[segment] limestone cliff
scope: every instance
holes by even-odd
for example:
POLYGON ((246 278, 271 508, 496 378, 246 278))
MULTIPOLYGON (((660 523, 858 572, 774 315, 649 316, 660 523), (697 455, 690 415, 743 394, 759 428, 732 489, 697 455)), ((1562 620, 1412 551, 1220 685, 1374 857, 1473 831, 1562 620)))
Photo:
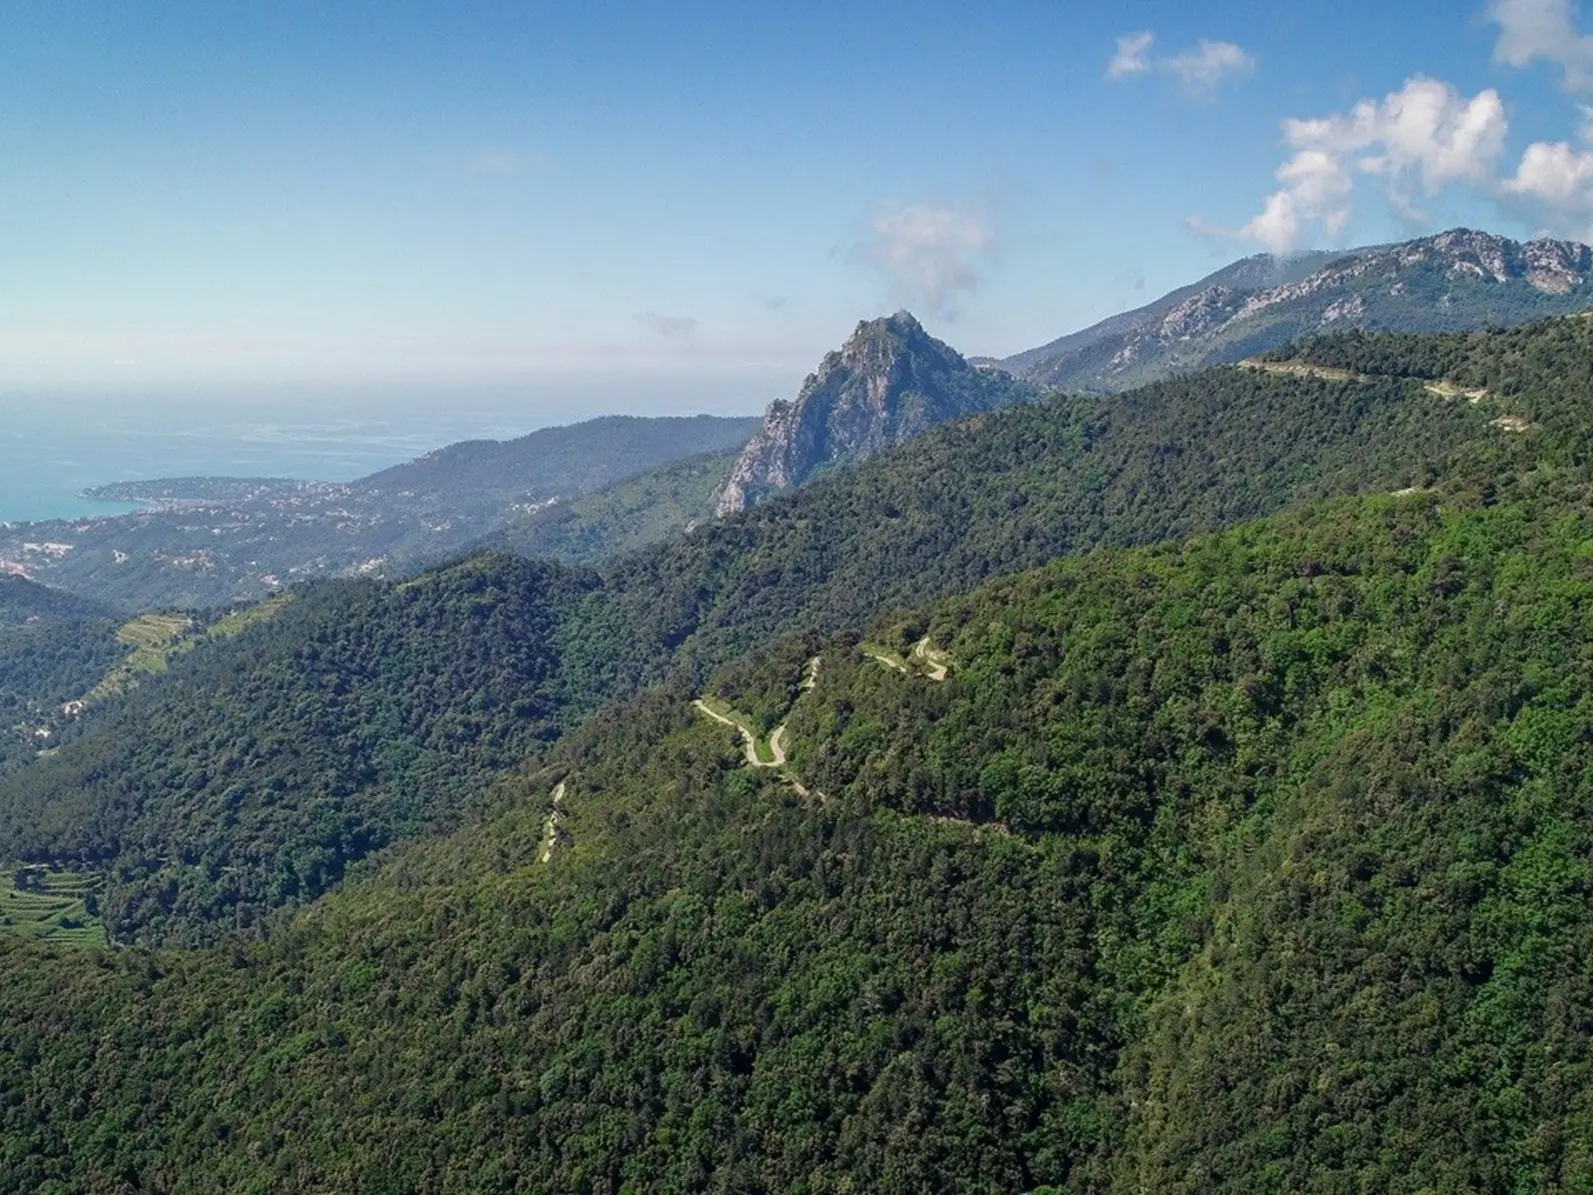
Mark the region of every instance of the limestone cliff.
POLYGON ((802 483, 817 473, 841 463, 859 460, 939 424, 1002 405, 1034 399, 1041 391, 998 370, 973 366, 949 346, 929 335, 912 315, 904 311, 889 317, 862 322, 840 350, 827 354, 817 371, 808 377, 794 401, 776 401, 767 411, 762 428, 745 449, 714 501, 720 516, 748 508, 777 491, 802 483))

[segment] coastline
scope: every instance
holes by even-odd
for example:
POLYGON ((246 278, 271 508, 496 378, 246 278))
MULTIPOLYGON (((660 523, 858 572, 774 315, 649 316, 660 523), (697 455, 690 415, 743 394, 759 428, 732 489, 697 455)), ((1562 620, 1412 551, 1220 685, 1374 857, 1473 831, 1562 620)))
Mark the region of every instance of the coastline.
POLYGON ((31 492, 21 495, 0 494, 0 526, 14 528, 26 525, 101 519, 136 513, 146 508, 146 504, 104 499, 85 498, 81 491, 58 497, 31 492))

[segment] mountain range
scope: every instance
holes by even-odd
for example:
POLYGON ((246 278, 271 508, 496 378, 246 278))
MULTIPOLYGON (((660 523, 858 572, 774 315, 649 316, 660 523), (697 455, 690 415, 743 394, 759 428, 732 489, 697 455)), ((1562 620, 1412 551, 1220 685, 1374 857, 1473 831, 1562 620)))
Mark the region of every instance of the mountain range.
POLYGON ((1104 393, 1116 392, 1184 370, 1237 361, 1319 333, 1347 328, 1436 332, 1515 324, 1531 318, 1580 310, 1593 298, 1593 249, 1578 243, 1545 239, 1522 243, 1484 232, 1460 229, 1403 243, 1335 253, 1314 252, 1278 258, 1266 254, 1247 258, 1145 306, 998 362, 1014 375, 1039 384, 1104 393))
POLYGON ((1575 1190, 1589 1183, 1593 841, 1589 759, 1593 324, 1557 317, 1511 331, 1442 335, 1348 332, 1102 399, 1066 393, 980 412, 594 570, 486 553, 402 581, 328 580, 299 588, 74 722, 57 748, 0 781, 0 833, 15 876, 0 898, 0 1176, 17 1191, 1056 1191, 1575 1190))
POLYGON ((174 479, 103 486, 98 496, 147 502, 150 509, 130 516, 0 528, 0 571, 17 572, 128 612, 217 606, 252 599, 302 579, 332 575, 400 577, 461 552, 496 547, 592 564, 647 546, 848 466, 937 425, 1064 389, 1090 393, 1118 392, 1213 363, 1233 362, 1334 329, 1436 330, 1507 326, 1536 315, 1576 310, 1585 302, 1593 249, 1564 241, 1515 242, 1478 231, 1458 230, 1401 244, 1333 253, 1249 257, 1148 305, 1003 361, 964 358, 905 313, 861 323, 844 345, 826 356, 792 400, 773 403, 762 420, 607 418, 507 441, 457 444, 343 486, 269 479, 174 479))

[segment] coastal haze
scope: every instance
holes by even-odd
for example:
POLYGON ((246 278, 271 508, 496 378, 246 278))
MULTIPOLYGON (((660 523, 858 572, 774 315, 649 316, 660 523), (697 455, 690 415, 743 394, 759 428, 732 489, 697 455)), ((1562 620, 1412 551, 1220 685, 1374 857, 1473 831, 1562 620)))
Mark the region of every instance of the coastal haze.
POLYGON ((660 415, 750 415, 796 384, 790 370, 675 374, 580 374, 485 386, 318 387, 276 390, 140 393, 31 390, 0 392, 0 448, 6 463, 0 474, 0 523, 114 515, 136 509, 128 504, 82 498, 84 490, 119 482, 190 476, 272 477, 334 482, 350 481, 458 441, 517 438, 537 429, 613 413, 660 415))

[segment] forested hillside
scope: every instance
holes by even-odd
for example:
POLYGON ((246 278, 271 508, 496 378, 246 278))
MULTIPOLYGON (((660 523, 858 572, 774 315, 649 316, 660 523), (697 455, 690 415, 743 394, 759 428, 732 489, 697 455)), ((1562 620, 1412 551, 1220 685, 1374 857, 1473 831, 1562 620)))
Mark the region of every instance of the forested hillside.
POLYGON ((85 621, 112 617, 111 609, 98 603, 39 584, 21 575, 0 574, 0 626, 6 626, 44 621, 85 621))
POLYGON ((1586 785, 1593 529, 1582 482, 1523 486, 1494 501, 1425 495, 1340 501, 1182 546, 1088 554, 822 645, 811 688, 802 687, 804 644, 782 645, 721 678, 746 702, 787 700, 788 772, 749 768, 733 735, 669 690, 638 699, 565 740, 497 792, 495 819, 407 852, 266 943, 198 955, 95 955, 0 945, 6 975, 3 1164, 30 1188, 207 1190, 1028 1190, 1575 1189, 1590 1178, 1579 1073, 1593 1062, 1586 1022, 1590 814, 1586 785), (927 636, 948 672, 881 663, 927 636))
POLYGON ((107 608, 37 584, 19 576, 0 576, 0 777, 53 748, 69 721, 63 714, 63 706, 87 693, 128 650, 115 637, 116 625, 107 608))
POLYGON ((71 720, 62 711, 67 704, 85 696, 127 652, 126 647, 115 638, 115 622, 45 621, 34 625, 16 626, 0 625, 0 736, 0 778, 34 759, 39 752, 55 749, 71 720))
POLYGON ((227 643, 205 643, 4 792, 15 846, 109 865, 103 899, 115 932, 156 942, 215 941, 221 925, 271 928, 203 951, 91 950, 0 939, 0 1172, 17 1189, 49 1191, 1019 1191, 1578 1190, 1593 1184, 1585 1074, 1592 1073, 1593 769, 1593 476, 1589 475, 1588 320, 1453 339, 1349 338, 1140 393, 1118 408, 1061 404, 989 415, 779 501, 598 574, 486 555, 403 584, 327 583, 227 643), (1006 550, 1064 557, 967 589, 1006 550), (834 527, 876 571, 821 568, 834 527), (372 865, 291 918, 269 912, 316 895, 384 843, 372 865), (931 513, 967 512, 958 535, 931 537, 931 513), (665 683, 581 717, 654 675, 665 683))
POLYGON ((600 576, 527 568, 500 556, 393 588, 373 581, 327 584, 272 624, 183 660, 168 683, 138 693, 100 726, 11 782, 0 782, 0 855, 105 869, 111 930, 124 939, 194 942, 257 920, 266 909, 313 898, 354 862, 446 812, 536 737, 561 733, 608 700, 678 673, 694 684, 716 665, 787 630, 856 627, 886 609, 965 589, 990 576, 1105 543, 1135 543, 1231 523, 1316 494, 1422 484, 1460 444, 1502 438, 1481 407, 1445 401, 1399 380, 1348 381, 1230 369, 1149 389, 1108 404, 1084 398, 1000 411, 926 435, 865 465, 612 565, 600 576))
POLYGON ((485 555, 397 587, 369 582, 326 583, 309 589, 275 616, 225 641, 201 643, 165 676, 124 698, 59 751, 0 784, 0 858, 61 862, 108 871, 103 911, 113 934, 188 942, 212 940, 225 930, 252 926, 268 909, 310 900, 339 879, 349 864, 455 810, 539 741, 558 733, 563 699, 552 631, 582 583, 556 569, 501 555, 485 555))

